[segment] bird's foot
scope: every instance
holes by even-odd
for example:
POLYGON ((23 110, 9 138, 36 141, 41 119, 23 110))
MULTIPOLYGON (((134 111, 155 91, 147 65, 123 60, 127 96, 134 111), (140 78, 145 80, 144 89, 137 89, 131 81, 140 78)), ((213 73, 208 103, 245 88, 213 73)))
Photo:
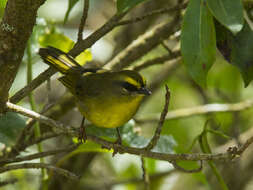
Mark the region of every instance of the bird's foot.
POLYGON ((122 145, 122 141, 120 133, 118 128, 116 128, 117 132, 117 136, 118 136, 117 140, 113 143, 113 152, 112 156, 113 156, 119 152, 119 151, 118 147, 122 145))
POLYGON ((85 129, 84 122, 85 118, 83 117, 80 128, 79 132, 78 141, 82 143, 85 143, 87 139, 86 130, 85 129))

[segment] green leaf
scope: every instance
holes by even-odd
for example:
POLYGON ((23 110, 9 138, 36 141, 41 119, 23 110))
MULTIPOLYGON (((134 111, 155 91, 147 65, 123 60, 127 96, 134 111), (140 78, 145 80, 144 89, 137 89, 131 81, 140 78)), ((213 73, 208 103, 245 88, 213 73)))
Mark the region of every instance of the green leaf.
POLYGON ((64 20, 64 24, 67 22, 69 15, 72 9, 79 0, 69 0, 68 3, 68 8, 65 15, 64 20))
POLYGON ((0 3, 0 17, 2 17, 4 13, 5 8, 7 1, 8 0, 1 0, 0 3))
MULTIPOLYGON (((74 41, 73 41, 69 38, 63 34, 59 32, 56 32, 54 28, 52 29, 46 33, 42 34, 38 39, 40 45, 44 47, 51 46, 52 46, 61 50, 65 52, 67 52, 71 49, 72 49, 74 45, 74 41)), ((86 49, 74 59, 81 65, 85 65, 87 62, 92 60, 92 54, 90 50, 88 49, 86 49)))
POLYGON ((0 116, 0 142, 7 145, 11 145, 16 139, 19 134, 20 131, 26 126, 25 121, 24 119, 17 114, 16 113, 8 112, 7 113, 0 116))
POLYGON ((121 13, 127 11, 135 6, 140 3, 146 1, 144 0, 117 0, 117 9, 118 13, 121 13))
POLYGON ((240 69, 240 71, 244 80, 245 85, 246 87, 250 83, 253 78, 253 53, 252 55, 253 49, 253 32, 249 25, 246 22, 242 30, 235 37, 232 42, 233 47, 232 45, 231 63, 240 69))
POLYGON ((8 0, 1 0, 0 3, 0 8, 3 9, 5 8, 7 1, 8 0))
POLYGON ((211 67, 215 60, 216 54, 216 41, 214 25, 212 16, 207 8, 205 3, 201 0, 191 0, 187 8, 183 21, 181 40, 181 50, 183 57, 183 61, 189 73, 196 82, 203 87, 206 86, 206 79, 208 71, 211 67))
MULTIPOLYGON (((123 126, 119 128, 120 130, 121 137, 124 145, 138 148, 142 148, 146 146, 149 142, 151 140, 146 138, 142 136, 141 136, 135 132, 134 131, 134 122, 131 120, 123 126)), ((117 139, 117 134, 116 129, 104 128, 92 126, 88 126, 90 127, 86 127, 86 133, 89 135, 95 135, 95 136, 103 138, 107 140, 114 141, 117 139)), ((174 147, 177 145, 175 140, 174 139, 171 135, 161 135, 156 146, 153 149, 154 152, 169 153, 173 153, 174 151, 174 147)), ((101 150, 97 151, 100 152, 101 150)), ((96 151, 98 150, 93 150, 96 151)))
POLYGON ((174 147, 178 146, 177 145, 176 141, 174 139, 171 135, 161 135, 156 146, 152 149, 153 152, 166 153, 173 153, 174 151, 174 147))
POLYGON ((82 53, 75 57, 75 60, 81 65, 85 65, 87 62, 92 61, 92 54, 90 50, 88 49, 87 49, 82 52, 82 53))
POLYGON ((176 161, 177 165, 185 169, 186 170, 192 170, 196 169, 200 167, 200 163, 196 161, 177 161, 177 163, 176 161))
POLYGON ((216 24, 217 36, 217 46, 220 51, 226 60, 230 63, 235 66, 239 69, 244 81, 245 85, 246 88, 252 80, 253 78, 253 53, 252 55, 253 49, 253 32, 248 23, 246 21, 243 28, 235 37, 230 31, 218 24, 216 24))
POLYGON ((40 36, 39 39, 39 44, 44 47, 51 46, 52 46, 61 50, 65 52, 69 51, 74 45, 74 42, 66 36, 64 34, 53 31, 49 31, 49 32, 45 34, 40 36))
POLYGON ((68 158, 69 158, 77 154, 83 153, 86 152, 110 152, 110 151, 106 149, 102 149, 100 145, 95 143, 91 141, 86 141, 85 143, 80 145, 77 149, 72 152, 68 154, 68 158))
POLYGON ((243 21, 244 23, 243 14, 243 7, 241 1, 242 0, 207 0, 207 3, 210 10, 217 20, 226 27, 234 34, 238 33, 243 27, 243 21))

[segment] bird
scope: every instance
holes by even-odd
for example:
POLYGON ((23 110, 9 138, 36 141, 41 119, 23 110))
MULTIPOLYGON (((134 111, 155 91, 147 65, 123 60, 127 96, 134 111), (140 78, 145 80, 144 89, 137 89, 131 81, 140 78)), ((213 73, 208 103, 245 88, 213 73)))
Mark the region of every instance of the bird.
MULTIPOLYGON (((45 48, 40 48, 39 53, 40 56, 45 63, 53 67, 62 74, 58 79, 71 93, 75 100, 77 106, 82 116, 96 126, 104 128, 117 128, 118 139, 117 142, 121 143, 119 128, 121 126, 128 122, 136 113, 144 97, 151 94, 151 92, 147 87, 145 78, 137 72, 133 70, 122 70, 120 71, 106 70, 98 68, 83 68, 73 57, 59 49, 49 46, 45 48)), ((84 134, 82 138, 86 138, 86 134, 84 134)))

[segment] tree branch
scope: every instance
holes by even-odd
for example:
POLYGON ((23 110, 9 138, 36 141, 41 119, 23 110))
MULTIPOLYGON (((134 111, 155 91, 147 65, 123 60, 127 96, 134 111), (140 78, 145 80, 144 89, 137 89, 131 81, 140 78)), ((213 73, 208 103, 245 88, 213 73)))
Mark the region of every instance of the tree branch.
POLYGON ((166 84, 165 89, 166 87, 165 103, 162 113, 161 113, 157 128, 156 129, 155 133, 153 137, 150 141, 148 145, 144 148, 148 150, 149 150, 153 149, 156 145, 160 137, 160 136, 162 129, 163 124, 165 120, 166 116, 168 112, 168 108, 170 99, 170 92, 168 87, 166 84))
POLYGON ((142 172, 143 172, 142 175, 143 181, 145 186, 145 190, 150 190, 150 181, 149 176, 146 169, 145 162, 145 160, 142 156, 141 158, 142 172))
POLYGON ((15 178, 11 179, 9 179, 4 181, 0 181, 0 187, 6 186, 7 185, 16 183, 18 180, 15 178))
POLYGON ((7 159, 1 159, 0 161, 0 165, 12 163, 17 162, 32 160, 39 158, 50 156, 61 153, 65 152, 69 152, 77 148, 80 144, 73 144, 75 145, 71 145, 71 146, 59 149, 57 149, 49 151, 41 152, 25 156, 13 158, 7 159))
POLYGON ((80 54, 80 53, 86 49, 91 47, 94 43, 117 26, 117 23, 128 13, 126 12, 122 12, 124 13, 116 14, 102 26, 89 36, 85 39, 77 42, 73 48, 69 51, 69 54, 74 57, 75 57, 80 54))
POLYGON ((9 101, 15 104, 16 103, 17 103, 25 97, 32 91, 48 79, 57 72, 54 68, 51 67, 49 68, 40 74, 27 85, 12 96, 9 101))
POLYGON ((117 26, 125 25, 130 24, 131 24, 142 21, 142 20, 146 19, 155 15, 162 14, 166 14, 181 10, 181 9, 185 9, 187 7, 187 3, 183 3, 185 4, 179 4, 173 7, 166 7, 161 9, 155 10, 152 11, 144 15, 134 18, 126 20, 125 20, 118 22, 117 26))
MULTIPOLYGON (((146 149, 140 148, 127 147, 125 146, 116 144, 113 142, 108 141, 95 136, 89 135, 87 135, 87 139, 97 143, 98 144, 102 145, 103 148, 112 149, 117 149, 119 153, 126 153, 138 155, 155 159, 163 160, 171 162, 171 161, 178 160, 187 160, 191 161, 204 160, 219 160, 230 159, 232 155, 228 152, 215 154, 169 154, 147 151, 146 149)), ((16 112, 26 116, 29 117, 33 118, 52 127, 57 130, 59 130, 66 133, 70 136, 74 137, 78 137, 79 133, 79 131, 73 127, 67 126, 59 122, 53 120, 45 116, 44 116, 32 111, 13 104, 8 102, 6 105, 8 109, 8 111, 16 112)))
POLYGON ((48 170, 53 171, 56 173, 61 175, 69 179, 74 180, 78 180, 81 178, 70 172, 64 169, 53 166, 49 164, 41 163, 24 163, 22 164, 16 164, 5 166, 0 168, 0 173, 3 173, 11 170, 24 169, 35 169, 44 168, 48 170))
POLYGON ((179 55, 180 57, 180 51, 174 51, 176 52, 172 52, 172 54, 168 54, 158 57, 154 58, 150 60, 145 61, 141 63, 140 63, 132 68, 134 70, 138 72, 141 70, 142 70, 153 65, 163 64, 164 62, 177 58, 179 55))
POLYGON ((121 70, 124 68, 128 66, 134 61, 138 59, 144 55, 152 49, 158 45, 165 39, 166 39, 177 29, 179 16, 177 16, 170 22, 164 22, 155 26, 149 31, 142 35, 134 41, 122 51, 108 63, 106 64, 105 68, 115 70, 121 70))
POLYGON ((85 25, 88 14, 89 6, 89 0, 84 0, 83 14, 81 20, 79 27, 78 34, 78 40, 76 41, 80 41, 83 40, 83 29, 85 25))
MULTIPOLYGON (((230 104, 218 104, 218 103, 202 105, 189 108, 183 108, 168 112, 167 117, 166 115, 166 120, 178 119, 192 116, 206 114, 212 113, 229 112, 235 112, 245 110, 250 108, 253 107, 253 100, 246 100, 241 102, 230 104)), ((145 118, 143 117, 139 119, 137 119, 137 122, 155 122, 159 121, 159 115, 157 114, 158 115, 149 116, 145 118)))

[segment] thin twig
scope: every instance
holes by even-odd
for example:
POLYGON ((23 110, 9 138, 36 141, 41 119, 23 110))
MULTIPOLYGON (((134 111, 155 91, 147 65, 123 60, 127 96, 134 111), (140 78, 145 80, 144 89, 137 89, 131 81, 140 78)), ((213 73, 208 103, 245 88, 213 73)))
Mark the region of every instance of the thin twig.
POLYGON ((13 103, 17 103, 25 97, 32 91, 40 85, 54 74, 56 73, 56 71, 55 69, 50 67, 51 68, 49 68, 40 74, 27 85, 12 96, 9 100, 9 101, 13 103))
POLYGON ((166 84, 165 89, 166 87, 165 103, 163 110, 161 114, 159 122, 154 135, 152 139, 151 139, 149 143, 145 148, 145 149, 150 150, 154 148, 158 141, 159 140, 162 128, 164 122, 167 114, 168 113, 168 109, 170 98, 170 94, 168 86, 166 84))
POLYGON ((88 14, 89 6, 89 0, 84 0, 83 14, 81 20, 79 27, 78 34, 78 40, 76 41, 80 41, 83 40, 83 29, 85 25, 88 14))
POLYGON ((143 172, 142 177, 144 182, 145 190, 149 190, 150 188, 150 181, 149 176, 146 170, 145 164, 145 160, 142 156, 141 158, 142 172, 143 172))
POLYGON ((156 10, 154 10, 142 16, 134 18, 128 20, 124 20, 120 22, 118 22, 117 26, 126 25, 126 24, 130 24, 142 21, 142 20, 146 19, 155 15, 162 14, 166 14, 177 11, 183 9, 185 9, 187 5, 187 3, 183 4, 180 4, 173 7, 168 7, 156 10))
POLYGON ((0 187, 6 186, 7 185, 16 183, 18 180, 19 179, 14 178, 13 179, 9 179, 4 181, 0 181, 0 187))
POLYGON ((238 153, 241 154, 253 143, 253 137, 252 137, 248 139, 247 140, 238 150, 238 153))
MULTIPOLYGON (((19 154, 19 152, 23 151, 29 146, 31 146, 41 142, 48 139, 56 137, 60 135, 64 135, 66 133, 62 132, 58 133, 54 132, 55 133, 49 132, 51 133, 46 133, 37 138, 33 139, 23 142, 17 143, 12 147, 10 153, 9 151, 4 154, 4 155, 0 157, 2 161, 3 160, 7 158, 12 158, 19 154)), ((1 167, 1 163, 0 165, 1 167)))
POLYGON ((102 37, 109 32, 115 28, 120 20, 127 14, 127 10, 126 12, 118 13, 113 16, 102 26, 85 39, 77 42, 73 48, 69 51, 69 54, 74 57, 75 57, 81 53, 83 51, 88 48, 89 48, 102 37))
POLYGON ((4 159, 0 160, 0 165, 5 164, 7 164, 17 162, 32 160, 39 158, 41 158, 54 155, 57 154, 65 152, 69 152, 77 148, 80 144, 75 144, 68 147, 59 149, 57 149, 49 151, 41 152, 25 156, 13 158, 8 159, 4 159))
POLYGON ((66 177, 67 178, 73 180, 78 180, 81 178, 79 177, 73 173, 61 168, 56 167, 52 165, 43 163, 23 163, 21 164, 16 164, 5 166, 0 168, 0 173, 2 173, 13 170, 22 169, 37 169, 44 168, 48 170, 53 171, 56 173, 66 177))
MULTIPOLYGON (((87 139, 97 143, 98 144, 100 144, 103 148, 110 149, 116 148, 117 149, 119 153, 127 153, 155 159, 168 161, 170 162, 176 160, 200 161, 201 160, 222 160, 231 159, 231 153, 227 152, 215 154, 198 153, 192 154, 172 154, 166 153, 152 152, 143 148, 139 148, 129 147, 122 145, 116 144, 114 143, 92 135, 87 135, 87 139)), ((6 106, 9 112, 10 111, 16 112, 35 119, 52 127, 53 128, 61 131, 72 137, 78 137, 79 134, 77 129, 74 128, 69 126, 65 126, 65 125, 59 122, 53 120, 47 117, 21 107, 8 102, 6 106)))
POLYGON ((169 37, 177 30, 177 26, 179 26, 179 17, 175 16, 172 20, 171 22, 166 21, 158 24, 153 27, 135 40, 116 56, 106 64, 105 68, 108 69, 117 70, 121 70, 124 68, 129 66, 134 61, 142 57, 143 56, 158 45, 165 39, 169 37))
POLYGON ((54 128, 64 132, 68 132, 70 134, 76 134, 75 131, 76 130, 73 130, 69 127, 66 128, 63 124, 47 117, 33 111, 29 110, 17 105, 13 104, 9 102, 6 103, 6 104, 8 108, 6 108, 10 111, 14 112, 19 113, 28 117, 36 119, 36 120, 46 124, 50 126, 54 127, 54 128))
POLYGON ((179 55, 180 57, 180 51, 175 51, 177 52, 173 52, 173 53, 168 55, 168 54, 158 57, 154 58, 150 60, 145 61, 133 67, 133 70, 138 71, 139 73, 139 71, 151 66, 155 65, 162 64, 167 61, 177 58, 179 55))
POLYGON ((61 132, 50 132, 42 134, 43 135, 38 138, 30 140, 26 145, 26 147, 29 146, 33 145, 46 140, 48 139, 57 137, 61 135, 65 135, 68 133, 63 131, 61 132))
MULTIPOLYGON (((36 120, 35 120, 31 118, 30 118, 26 121, 26 125, 21 132, 18 137, 15 145, 13 146, 21 146, 19 145, 24 143, 24 139, 25 137, 27 138, 30 134, 31 136, 31 132, 30 130, 32 126, 36 123, 36 120)), ((45 106, 44 107, 40 113, 41 114, 45 113, 47 111, 55 105, 56 104, 49 104, 45 106)))
MULTIPOLYGON (((154 73, 154 77, 152 77, 149 84, 150 90, 151 90, 153 94, 158 90, 161 88, 161 84, 164 84, 164 82, 171 78, 176 71, 182 66, 182 58, 180 57, 178 57, 169 61, 161 67, 158 71, 154 73)), ((147 97, 143 100, 146 101, 151 97, 147 97)))
POLYGON ((166 45, 164 41, 160 43, 162 44, 161 45, 165 48, 163 49, 167 49, 165 50, 170 54, 172 54, 173 53, 171 49, 166 45))
MULTIPOLYGON (((185 108, 177 109, 173 111, 168 112, 167 117, 166 115, 166 120, 178 119, 183 118, 189 117, 191 116, 200 115, 212 113, 229 112, 235 112, 245 110, 250 108, 253 107, 253 99, 251 100, 247 100, 236 103, 228 104, 217 104, 219 103, 200 105, 202 106, 197 106, 189 108, 185 108)), ((137 122, 157 122, 159 119, 159 115, 151 115, 146 118, 143 118, 137 119, 137 122)))
POLYGON ((253 142, 253 136, 249 138, 248 138, 245 143, 240 146, 238 147, 240 148, 238 148, 234 146, 235 147, 229 147, 228 152, 229 152, 235 156, 240 156, 253 142))

